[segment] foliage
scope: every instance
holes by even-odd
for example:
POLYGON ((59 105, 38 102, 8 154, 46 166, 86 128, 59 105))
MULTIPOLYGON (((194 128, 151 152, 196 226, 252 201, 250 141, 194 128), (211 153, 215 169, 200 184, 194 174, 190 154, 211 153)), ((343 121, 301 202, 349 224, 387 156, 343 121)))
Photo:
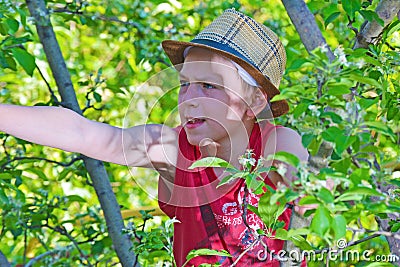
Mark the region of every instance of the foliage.
POLYGON ((142 216, 140 224, 137 222, 132 221, 128 223, 128 227, 123 231, 129 234, 134 240, 133 250, 138 256, 138 260, 141 266, 152 266, 156 264, 159 266, 176 266, 173 257, 172 236, 174 223, 181 223, 174 218, 166 220, 162 225, 154 224, 154 218, 150 212, 155 210, 148 211, 140 211, 142 216), (153 222, 153 226, 148 226, 149 222, 153 222))
MULTIPOLYGON (((159 101, 156 109, 148 117, 145 109, 159 98, 151 92, 138 91, 138 86, 169 65, 159 45, 162 39, 188 40, 224 9, 233 6, 263 22, 280 35, 285 45, 288 57, 287 68, 281 87, 281 98, 287 99, 291 108, 289 115, 275 121, 301 132, 303 143, 313 155, 317 154, 322 143, 327 142, 333 146, 333 153, 326 161, 326 168, 316 171, 309 166, 294 162, 285 155, 279 158, 299 167, 299 179, 294 193, 302 198, 300 204, 317 204, 318 208, 309 212, 314 216, 308 231, 277 232, 282 239, 304 236, 297 244, 315 249, 333 246, 337 240, 344 237, 348 240, 362 239, 378 230, 374 215, 385 218, 388 214, 399 211, 399 82, 400 23, 397 19, 386 28, 379 43, 366 49, 351 50, 356 35, 365 20, 380 22, 374 11, 378 1, 323 1, 311 0, 306 2, 316 18, 329 46, 336 49, 337 60, 330 62, 326 59, 323 46, 308 56, 280 1, 251 0, 237 1, 108 1, 98 0, 76 1, 51 0, 47 2, 54 28, 72 78, 81 107, 86 107, 84 114, 88 118, 116 125, 124 125, 126 111, 132 97, 139 100, 143 108, 129 109, 130 115, 138 122, 146 121, 160 123, 165 122, 170 110, 175 108, 176 94, 172 93, 159 101), (328 180, 333 182, 333 190, 326 190, 323 183, 328 180), (394 185, 393 189, 386 194, 383 189, 384 185, 394 185)), ((40 147, 1 133, 0 178, 1 219, 0 226, 0 249, 13 264, 25 264, 35 257, 51 252, 36 262, 34 266, 52 265, 63 266, 111 266, 117 262, 106 227, 87 173, 79 157, 54 149, 40 147)), ((54 82, 25 3, 21 1, 0 0, 0 98, 2 102, 32 105, 59 105, 54 82)), ((145 170, 129 170, 125 167, 106 164, 107 170, 122 210, 143 206, 156 206, 155 193, 156 174, 145 170)), ((161 242, 157 234, 170 227, 158 220, 159 226, 153 225, 141 233, 144 243, 135 243, 133 250, 150 253, 138 259, 144 264, 156 264, 149 248, 161 242)), ((386 242, 379 237, 356 245, 357 250, 374 249, 376 254, 389 254, 386 242)), ((263 198, 263 203, 283 202, 294 197, 289 187, 282 187, 263 198)), ((165 262, 171 256, 159 247, 152 247, 165 262)), ((390 221, 391 232, 398 232, 400 221, 390 221)), ((257 190, 258 182, 248 187, 257 190)), ((269 212, 263 210, 264 218, 269 212)))

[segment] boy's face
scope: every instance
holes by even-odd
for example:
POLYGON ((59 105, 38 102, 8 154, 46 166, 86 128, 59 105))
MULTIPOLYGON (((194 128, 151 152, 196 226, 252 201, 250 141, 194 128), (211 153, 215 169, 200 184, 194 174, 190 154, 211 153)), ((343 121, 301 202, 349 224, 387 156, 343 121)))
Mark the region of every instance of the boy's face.
POLYGON ((221 145, 228 141, 231 145, 234 140, 237 133, 246 131, 245 116, 250 108, 247 103, 251 98, 251 96, 246 96, 242 80, 233 64, 225 58, 207 50, 198 48, 191 48, 185 60, 180 73, 181 86, 179 96, 179 111, 182 124, 187 134, 189 142, 193 145, 202 145, 202 141, 211 140, 221 145))

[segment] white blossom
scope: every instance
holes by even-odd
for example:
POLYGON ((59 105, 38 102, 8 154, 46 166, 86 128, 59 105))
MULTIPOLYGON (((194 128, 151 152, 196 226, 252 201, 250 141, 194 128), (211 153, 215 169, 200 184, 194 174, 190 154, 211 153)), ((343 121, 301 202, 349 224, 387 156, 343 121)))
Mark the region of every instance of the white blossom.
POLYGON ((320 51, 323 53, 325 53, 329 51, 328 46, 325 42, 322 46, 318 46, 320 47, 320 51))
POLYGON ((361 180, 361 184, 366 187, 371 188, 372 188, 371 184, 367 181, 365 180, 361 180))
POLYGON ((359 68, 363 68, 365 66, 366 62, 362 59, 358 61, 358 63, 357 61, 355 65, 359 68))
POLYGON ((253 158, 249 158, 251 159, 247 158, 241 157, 239 159, 239 163, 243 166, 247 166, 248 162, 251 166, 255 166, 256 162, 257 161, 253 158))
POLYGON ((318 117, 320 114, 319 107, 316 105, 309 105, 308 108, 312 113, 312 115, 318 117))
POLYGON ((287 172, 287 168, 285 164, 281 163, 280 163, 276 165, 277 169, 277 171, 282 177, 286 177, 285 176, 287 172))
POLYGON ((347 60, 345 52, 344 54, 344 49, 342 45, 339 45, 334 51, 334 55, 339 58, 338 59, 339 63, 340 63, 345 66, 349 66, 350 65, 348 61, 347 60))
POLYGON ((344 51, 344 49, 342 45, 340 45, 334 50, 333 54, 334 52, 334 55, 338 57, 345 56, 344 51))

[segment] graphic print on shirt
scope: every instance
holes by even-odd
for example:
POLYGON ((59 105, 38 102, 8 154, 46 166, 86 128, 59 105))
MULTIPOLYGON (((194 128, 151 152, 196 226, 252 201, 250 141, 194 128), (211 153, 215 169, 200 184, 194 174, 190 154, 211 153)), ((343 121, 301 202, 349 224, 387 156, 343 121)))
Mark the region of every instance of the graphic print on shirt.
MULTIPOLYGON (((235 202, 231 202, 221 203, 221 207, 220 214, 217 214, 218 210, 214 211, 214 215, 220 230, 226 233, 223 237, 227 238, 227 234, 231 236, 227 239, 233 242, 226 245, 246 249, 254 242, 254 237, 253 232, 263 228, 263 222, 259 217, 249 210, 247 212, 246 220, 251 230, 247 228, 243 221, 243 200, 245 193, 245 183, 241 182, 240 190, 238 190, 238 194, 235 198, 235 202)), ((258 206, 259 196, 249 191, 247 195, 246 202, 250 205, 257 207, 258 206)))

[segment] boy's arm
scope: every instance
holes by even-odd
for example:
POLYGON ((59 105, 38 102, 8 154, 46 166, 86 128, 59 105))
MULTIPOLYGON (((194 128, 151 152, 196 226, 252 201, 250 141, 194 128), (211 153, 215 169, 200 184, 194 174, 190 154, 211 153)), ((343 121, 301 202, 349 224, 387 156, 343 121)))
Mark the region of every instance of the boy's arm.
MULTIPOLYGON (((299 134, 293 130, 288 128, 283 127, 277 129, 276 132, 271 135, 270 140, 276 140, 276 148, 275 152, 280 151, 285 151, 295 155, 299 158, 300 161, 304 161, 308 160, 309 155, 306 149, 302 146, 301 138, 299 134)), ((292 166, 285 164, 287 170, 285 179, 280 176, 277 172, 270 172, 269 176, 276 186, 279 182, 284 183, 289 183, 298 178, 293 175, 298 171, 292 166)), ((298 206, 297 204, 299 199, 295 201, 295 211, 301 215, 303 215, 307 210, 317 208, 314 204, 298 206)), ((327 182, 327 188, 332 188, 333 186, 329 180, 327 182)), ((273 146, 271 144, 269 148, 267 144, 266 150, 269 149, 269 153, 273 153, 271 151, 273 146)), ((276 166, 283 163, 279 162, 273 162, 272 165, 276 166)))
MULTIPOLYGON (((283 151, 288 152, 297 156, 300 161, 307 161, 309 155, 307 151, 302 144, 300 135, 295 131, 289 128, 283 127, 278 127, 270 136, 263 155, 267 156, 275 153, 279 151, 283 151)), ((289 183, 296 179, 292 174, 297 172, 293 166, 285 164, 286 172, 286 179, 283 179, 278 173, 274 172, 270 173, 269 176, 276 186, 278 182, 289 183)), ((274 161, 272 164, 276 166, 284 163, 274 161)))
POLYGON ((176 160, 176 133, 171 128, 160 125, 145 125, 124 129, 115 127, 102 123, 91 121, 68 109, 57 107, 32 107, 8 105, 0 104, 0 130, 17 137, 34 143, 57 148, 67 151, 80 153, 90 157, 105 161, 126 165, 153 168, 162 170, 166 169, 172 173, 171 165, 173 167, 176 160))

